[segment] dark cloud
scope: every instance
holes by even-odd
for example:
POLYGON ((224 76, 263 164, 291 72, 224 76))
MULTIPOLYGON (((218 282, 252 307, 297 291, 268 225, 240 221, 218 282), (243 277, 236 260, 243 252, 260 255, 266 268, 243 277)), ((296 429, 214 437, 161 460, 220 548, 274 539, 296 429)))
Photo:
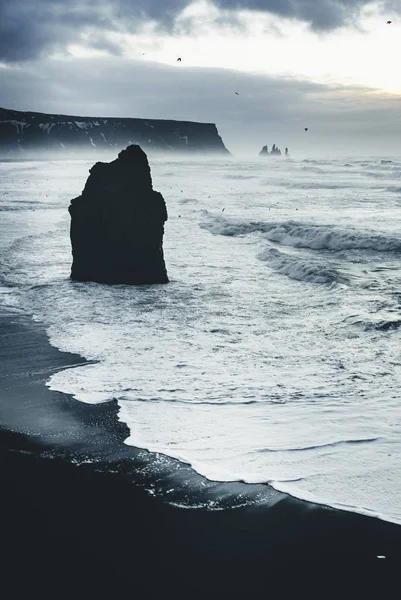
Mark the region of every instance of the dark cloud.
POLYGON ((328 86, 295 79, 286 79, 241 73, 226 69, 182 69, 116 57, 106 57, 93 59, 74 58, 63 61, 42 60, 22 67, 1 68, 0 107, 84 116, 108 117, 113 116, 189 120, 216 123, 227 146, 231 151, 255 156, 264 143, 288 146, 295 156, 309 155, 314 156, 324 153, 353 154, 383 154, 399 153, 399 133, 401 129, 400 99, 392 99, 376 94, 370 95, 365 88, 347 88, 328 86), (306 137, 304 127, 310 128, 306 137))
POLYGON ((383 10, 388 10, 401 13, 401 8, 399 0, 279 0, 213 0, 214 4, 220 8, 227 10, 238 10, 238 9, 255 11, 268 12, 284 17, 288 17, 305 21, 310 24, 313 29, 318 30, 331 30, 348 22, 352 22, 363 7, 380 4, 383 10))
MULTIPOLYGON (((0 0, 0 60, 6 62, 17 62, 35 58, 42 54, 53 50, 64 49, 68 43, 77 41, 84 32, 86 44, 107 49, 108 43, 106 33, 112 31, 134 31, 147 20, 154 20, 162 27, 172 30, 175 18, 191 1, 189 0, 0 0)), ((225 11, 217 20, 232 19, 238 9, 258 10, 275 14, 279 16, 305 20, 316 30, 327 30, 332 29, 354 18, 362 7, 373 4, 376 0, 214 0, 214 4, 225 11)), ((399 0, 386 0, 382 5, 401 12, 399 0)), ((114 46, 111 53, 118 53, 118 49, 114 46)))
POLYGON ((92 29, 97 32, 115 28, 109 10, 99 3, 91 0, 38 0, 34 2, 29 2, 25 0, 0 0, 0 59, 6 62, 16 62, 38 57, 43 50, 64 48, 67 43, 75 41, 83 31, 92 29))
MULTIPOLYGON (((84 42, 89 46, 106 48, 109 43, 105 38, 102 43, 101 39, 107 32, 136 31, 145 21, 154 20, 164 27, 171 30, 175 17, 191 2, 187 0, 34 0, 0 0, 0 60, 7 62, 17 62, 37 58, 41 53, 65 48, 67 44, 78 41, 83 33, 87 34, 84 42)), ((116 53, 115 46, 111 53, 116 53)))

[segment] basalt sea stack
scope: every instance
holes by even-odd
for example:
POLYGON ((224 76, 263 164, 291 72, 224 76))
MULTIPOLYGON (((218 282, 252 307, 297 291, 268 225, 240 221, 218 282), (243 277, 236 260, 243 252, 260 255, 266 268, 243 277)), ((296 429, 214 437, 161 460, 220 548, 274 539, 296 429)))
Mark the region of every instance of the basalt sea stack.
POLYGON ((71 217, 71 238, 73 259, 71 278, 77 281, 88 281, 111 284, 130 284, 134 285, 164 283, 168 282, 162 247, 164 230, 164 224, 167 219, 167 212, 165 202, 161 194, 153 190, 150 169, 145 152, 137 145, 132 145, 120 152, 117 159, 109 163, 98 162, 92 167, 84 189, 80 196, 72 200, 69 209, 71 217))

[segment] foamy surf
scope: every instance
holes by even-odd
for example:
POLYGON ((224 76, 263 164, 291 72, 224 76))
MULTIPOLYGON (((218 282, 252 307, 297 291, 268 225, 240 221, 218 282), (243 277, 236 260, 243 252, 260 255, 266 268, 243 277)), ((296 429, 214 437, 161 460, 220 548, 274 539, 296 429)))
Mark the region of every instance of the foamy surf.
POLYGON ((258 255, 259 260, 264 261, 277 272, 299 281, 331 285, 342 284, 346 285, 348 282, 348 278, 333 267, 331 268, 319 261, 314 260, 287 254, 274 249, 269 249, 262 252, 258 255))
MULTIPOLYGON (((152 166, 154 184, 166 197, 170 218, 166 225, 165 254, 171 282, 168 286, 135 288, 69 282, 68 200, 79 193, 90 165, 78 161, 67 168, 52 164, 46 189, 50 205, 36 210, 36 200, 25 187, 8 189, 7 208, 2 213, 0 252, 5 291, 0 294, 0 303, 16 304, 46 324, 51 344, 63 350, 78 353, 94 363, 54 373, 47 384, 53 389, 71 394, 79 401, 96 404, 117 398, 121 418, 131 430, 127 443, 151 450, 157 456, 165 455, 186 463, 211 480, 267 483, 292 495, 400 523, 401 505, 395 492, 401 485, 398 460, 401 449, 399 331, 400 241, 397 197, 391 189, 398 184, 398 163, 381 165, 379 161, 348 161, 357 175, 353 180, 344 160, 310 163, 274 161, 267 176, 264 162, 241 163, 243 179, 235 179, 239 166, 233 161, 170 163, 157 159, 152 166), (379 190, 371 173, 385 173, 384 187, 379 190), (12 201, 24 197, 19 211, 12 201)), ((49 167, 44 163, 31 165, 33 177, 40 182, 49 167)))
POLYGON ((207 215, 207 219, 202 223, 202 227, 214 234, 226 236, 242 236, 254 233, 260 233, 268 240, 287 246, 317 250, 329 250, 333 251, 352 250, 369 250, 375 252, 401 252, 401 238, 354 230, 341 230, 334 226, 298 222, 294 221, 280 222, 267 222, 231 220, 220 216, 207 215))

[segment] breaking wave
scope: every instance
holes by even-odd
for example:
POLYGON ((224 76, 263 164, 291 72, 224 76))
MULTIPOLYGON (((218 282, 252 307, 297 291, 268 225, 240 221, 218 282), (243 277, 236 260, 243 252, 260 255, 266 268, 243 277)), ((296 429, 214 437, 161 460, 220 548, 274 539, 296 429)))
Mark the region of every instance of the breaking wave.
MULTIPOLYGON (((284 180, 275 182, 275 185, 289 189, 296 189, 313 190, 326 189, 330 190, 345 189, 351 189, 355 187, 355 185, 351 183, 341 183, 343 184, 336 183, 315 181, 297 181, 289 182, 283 179, 284 180)), ((265 180, 262 184, 271 186, 272 184, 271 180, 265 180)))
POLYGON ((295 280, 321 284, 329 284, 348 283, 348 279, 333 268, 329 268, 316 261, 307 260, 294 256, 284 254, 275 249, 267 249, 257 256, 260 260, 268 262, 274 270, 295 280))
POLYGON ((401 328, 401 319, 397 318, 391 318, 371 319, 363 318, 359 316, 352 316, 345 319, 346 324, 351 324, 360 328, 365 331, 393 331, 397 330, 401 328))
POLYGON ((200 226, 216 235, 233 236, 241 236, 254 233, 259 233, 269 240, 287 246, 309 249, 338 251, 347 250, 369 250, 379 252, 401 252, 401 238, 366 232, 362 232, 352 229, 346 230, 327 225, 311 224, 293 221, 273 222, 229 220, 223 217, 210 215, 200 226))
POLYGON ((257 175, 252 175, 234 174, 227 174, 223 176, 226 179, 242 180, 253 179, 257 177, 257 175))

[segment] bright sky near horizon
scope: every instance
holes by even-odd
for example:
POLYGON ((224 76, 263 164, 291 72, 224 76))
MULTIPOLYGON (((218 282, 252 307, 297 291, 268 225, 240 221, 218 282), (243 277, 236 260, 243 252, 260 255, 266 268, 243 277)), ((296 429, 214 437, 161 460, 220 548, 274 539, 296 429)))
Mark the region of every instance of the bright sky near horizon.
MULTIPOLYGON (((125 56, 137 59, 150 60, 165 64, 174 64, 179 56, 183 58, 183 65, 190 67, 216 67, 278 76, 300 77, 327 84, 359 85, 378 89, 391 94, 401 94, 401 77, 396 65, 397 57, 401 56, 401 15, 398 23, 389 11, 386 16, 378 3, 363 9, 358 18, 333 31, 317 32, 312 30, 306 22, 267 13, 244 11, 237 12, 238 22, 225 22, 219 18, 219 10, 206 0, 201 0, 192 4, 177 17, 174 31, 162 33, 156 31, 156 24, 148 23, 136 34, 109 33, 108 40, 120 48, 125 56)), ((90 56, 104 54, 107 50, 90 48, 88 43, 71 44, 68 49, 73 56, 90 56)))
POLYGON ((293 122, 300 131, 302 119, 310 125, 311 114, 315 114, 322 140, 331 135, 334 146, 348 136, 350 145, 363 147, 365 133, 373 141, 381 136, 395 149, 399 146, 401 123, 401 80, 398 63, 401 52, 401 0, 239 0, 200 0, 108 0, 36 0, 30 3, 0 0, 0 59, 2 82, 0 93, 0 105, 13 108, 99 115, 131 116, 214 121, 229 133, 234 126, 245 127, 256 145, 259 115, 273 135, 283 134, 288 143, 296 143, 292 133, 293 122), (328 134, 328 121, 338 121, 332 133, 328 134), (239 92, 237 105, 233 103, 234 92, 239 92))

